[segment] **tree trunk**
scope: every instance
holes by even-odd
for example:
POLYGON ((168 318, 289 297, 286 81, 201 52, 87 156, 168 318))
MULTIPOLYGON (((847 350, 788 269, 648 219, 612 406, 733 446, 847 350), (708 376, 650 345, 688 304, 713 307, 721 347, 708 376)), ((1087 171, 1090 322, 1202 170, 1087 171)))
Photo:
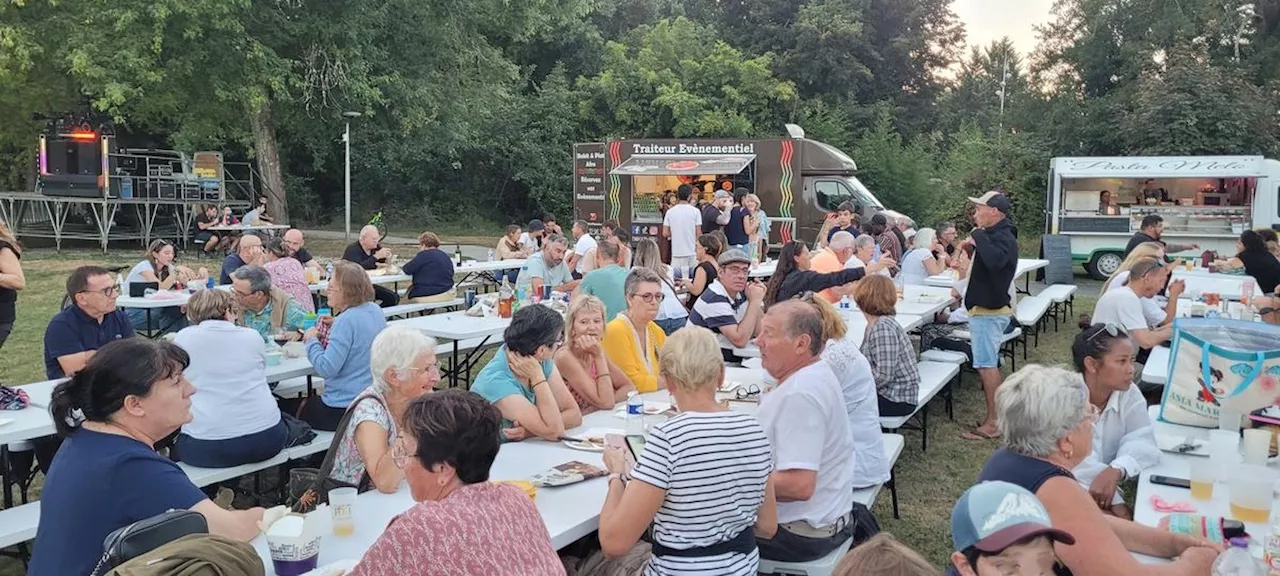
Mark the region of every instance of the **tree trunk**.
POLYGON ((262 180, 260 185, 268 200, 268 213, 273 216, 275 223, 285 224, 289 223, 289 206, 283 180, 278 142, 269 103, 265 102, 255 109, 250 109, 250 115, 257 167, 262 180))

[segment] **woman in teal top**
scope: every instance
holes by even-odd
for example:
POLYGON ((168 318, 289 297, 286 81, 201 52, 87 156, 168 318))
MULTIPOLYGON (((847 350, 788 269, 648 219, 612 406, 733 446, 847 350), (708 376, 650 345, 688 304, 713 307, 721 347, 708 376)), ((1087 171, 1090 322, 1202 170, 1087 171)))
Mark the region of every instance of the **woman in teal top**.
POLYGON ((567 429, 579 426, 582 421, 581 411, 551 359, 563 341, 564 320, 559 313, 546 306, 533 305, 517 310, 503 334, 504 344, 475 378, 471 390, 495 405, 502 412, 504 441, 516 441, 534 435, 554 442, 564 436, 567 429))

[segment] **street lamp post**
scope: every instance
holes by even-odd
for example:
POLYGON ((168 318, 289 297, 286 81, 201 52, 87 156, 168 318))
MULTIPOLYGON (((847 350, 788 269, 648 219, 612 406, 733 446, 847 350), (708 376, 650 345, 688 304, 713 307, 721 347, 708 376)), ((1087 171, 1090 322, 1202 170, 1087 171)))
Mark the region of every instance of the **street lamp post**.
POLYGON ((345 206, 345 241, 350 243, 351 231, 351 179, 350 156, 350 123, 351 119, 360 117, 362 113, 351 111, 342 113, 346 119, 343 139, 345 150, 345 184, 344 188, 345 206))

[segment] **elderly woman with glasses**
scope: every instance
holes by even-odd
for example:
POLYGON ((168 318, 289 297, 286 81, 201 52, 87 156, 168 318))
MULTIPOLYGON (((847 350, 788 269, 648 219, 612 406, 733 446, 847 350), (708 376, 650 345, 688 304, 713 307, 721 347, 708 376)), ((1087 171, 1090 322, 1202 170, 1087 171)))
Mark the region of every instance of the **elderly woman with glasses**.
POLYGON ((403 470, 415 505, 392 520, 348 576, 379 576, 389 574, 446 574, 464 576, 486 576, 494 574, 518 574, 532 576, 556 576, 566 574, 536 505, 524 491, 513 485, 489 481, 490 470, 499 452, 499 433, 502 417, 496 408, 472 391, 445 390, 417 398, 409 404, 391 455, 395 466, 403 470))
POLYGON ((627 308, 606 325, 603 346, 607 357, 620 368, 640 393, 651 392, 658 390, 658 351, 666 341, 666 333, 655 321, 662 302, 665 296, 662 287, 663 280, 652 270, 645 268, 635 268, 628 273, 624 285, 627 308))
POLYGON ((1139 524, 1102 513, 1094 499, 1071 473, 1092 453, 1094 428, 1100 411, 1090 400, 1090 390, 1080 375, 1059 367, 1049 367, 1032 364, 1011 375, 996 392, 997 425, 1005 444, 988 459, 977 482, 1006 481, 1033 492, 1047 510, 1054 527, 1075 535, 1076 545, 1055 544, 1057 554, 1064 567, 1077 576, 1123 574, 1134 576, 1165 574, 1207 575, 1220 550, 1210 541, 1139 524), (1170 565, 1142 565, 1131 553, 1178 559, 1170 565))
POLYGON ((1100 411, 1099 421, 1094 425, 1093 445, 1090 456, 1072 471, 1102 511, 1132 520, 1133 511, 1125 502, 1117 485, 1125 479, 1138 476, 1143 470, 1159 463, 1160 451, 1155 442, 1153 425, 1148 414, 1146 399, 1133 381, 1135 346, 1124 331, 1117 326, 1098 324, 1085 329, 1076 338, 1072 347, 1074 366, 1083 377, 1089 394, 1089 403, 1100 411))
POLYGON ((362 491, 372 487, 383 493, 395 493, 403 477, 402 471, 391 463, 391 447, 399 431, 403 430, 405 411, 411 401, 432 391, 440 379, 439 365, 435 353, 436 342, 419 331, 401 326, 392 326, 383 331, 372 341, 371 354, 372 385, 353 400, 349 408, 351 416, 341 438, 331 448, 336 450, 331 478, 358 486, 362 491))
POLYGON ((485 367, 477 375, 470 389, 496 406, 503 416, 502 435, 506 441, 518 441, 533 435, 553 442, 564 436, 566 430, 582 424, 582 413, 552 359, 562 344, 564 321, 560 314, 547 306, 533 305, 519 309, 513 316, 503 335, 504 343, 485 367))

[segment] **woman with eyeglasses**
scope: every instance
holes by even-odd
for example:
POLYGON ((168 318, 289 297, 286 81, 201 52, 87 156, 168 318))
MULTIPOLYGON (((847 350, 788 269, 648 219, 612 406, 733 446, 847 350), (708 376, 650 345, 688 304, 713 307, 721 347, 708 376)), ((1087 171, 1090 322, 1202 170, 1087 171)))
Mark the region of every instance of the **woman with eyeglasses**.
POLYGON ((653 392, 658 389, 658 351, 666 341, 666 334, 655 321, 662 302, 665 296, 661 286, 662 280, 655 272, 646 268, 635 268, 627 275, 624 285, 627 309, 607 324, 603 344, 607 357, 626 374, 639 393, 653 392))
MULTIPOLYGON (((173 245, 162 239, 155 239, 148 247, 144 259, 131 269, 124 282, 124 296, 142 295, 143 287, 134 285, 152 284, 157 290, 167 290, 181 288, 190 283, 203 282, 208 276, 208 270, 202 267, 197 274, 188 267, 175 265, 175 250, 173 245)), ((185 327, 187 323, 183 311, 177 306, 152 309, 148 317, 147 310, 139 308, 129 308, 125 310, 136 330, 158 330, 162 333, 175 332, 185 327), (150 317, 152 325, 147 325, 150 317)))
POLYGON ((564 320, 559 313, 544 305, 532 305, 518 309, 503 335, 504 343, 472 382, 471 390, 495 405, 502 414, 502 436, 505 441, 516 441, 535 436, 555 442, 565 435, 565 431, 582 423, 582 412, 552 360, 562 344, 564 320))
POLYGON ((997 426, 1005 444, 987 460, 977 482, 1006 481, 1032 492, 1044 506, 1054 527, 1075 536, 1075 545, 1054 545, 1063 570, 1054 573, 1083 576, 1124 574, 1130 576, 1169 574, 1194 576, 1207 575, 1221 548, 1210 541, 1139 524, 1103 513, 1090 494, 1071 473, 1092 453, 1094 429, 1100 410, 1090 400, 1091 393, 1082 376, 1066 369, 1032 364, 1009 376, 996 392, 997 426), (1170 564, 1159 565, 1139 563, 1133 552, 1161 558, 1178 558, 1170 564))
POLYGON ((679 301, 672 278, 672 268, 663 262, 656 242, 648 238, 638 240, 635 252, 634 263, 635 267, 648 269, 654 272, 662 280, 660 287, 664 295, 655 321, 663 330, 667 336, 686 325, 689 313, 686 307, 679 301))
POLYGON ((347 576, 380 576, 390 574, 445 574, 463 576, 488 576, 496 574, 516 574, 532 576, 560 576, 566 571, 552 546, 549 533, 534 501, 517 486, 489 481, 491 468, 499 452, 499 433, 502 417, 496 409, 473 391, 445 390, 420 397, 409 404, 392 451, 392 464, 402 471, 416 505, 395 517, 347 576))
POLYGON ((897 298, 896 288, 891 278, 875 275, 866 278, 858 285, 854 297, 855 303, 866 319, 867 325, 860 350, 868 360, 877 389, 880 416, 906 416, 914 413, 917 407, 920 378, 913 346, 905 330, 895 319, 897 298))
POLYGON ((605 330, 605 304, 597 298, 589 295, 580 295, 571 300, 566 316, 564 344, 555 354, 555 363, 572 395, 584 414, 599 410, 612 410, 617 403, 626 399, 627 394, 635 389, 629 379, 617 365, 609 360, 602 344, 605 330))
POLYGON ((1135 347, 1124 330, 1114 325, 1097 324, 1084 329, 1075 339, 1072 348, 1074 366, 1083 377, 1088 390, 1090 404, 1100 411, 1100 417, 1094 426, 1092 449, 1090 456, 1072 471, 1102 511, 1123 518, 1132 519, 1134 511, 1125 503, 1118 485, 1126 479, 1136 477, 1144 470, 1159 463, 1160 451, 1155 442, 1153 426, 1147 411, 1147 403, 1137 385, 1133 383, 1135 347))
POLYGON ((419 331, 401 326, 392 326, 384 330, 373 340, 370 358, 372 385, 353 400, 348 410, 351 414, 346 428, 330 449, 336 451, 331 478, 357 486, 362 492, 372 487, 383 493, 395 493, 403 477, 402 470, 391 462, 391 447, 397 435, 403 430, 406 409, 413 400, 432 391, 440 379, 439 365, 435 353, 436 341, 419 331))

